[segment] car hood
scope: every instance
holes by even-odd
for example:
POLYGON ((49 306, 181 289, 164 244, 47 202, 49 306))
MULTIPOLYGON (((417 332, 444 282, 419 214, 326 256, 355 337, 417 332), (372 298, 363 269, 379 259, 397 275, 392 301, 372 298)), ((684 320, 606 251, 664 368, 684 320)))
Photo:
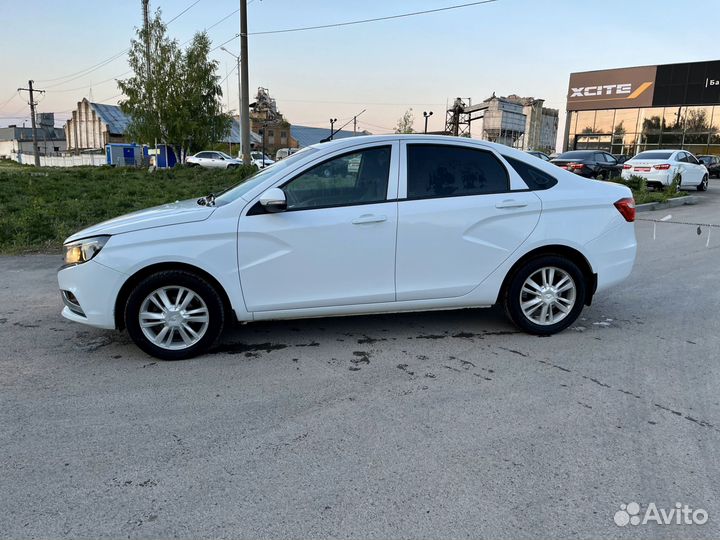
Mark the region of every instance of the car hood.
POLYGON ((111 219, 84 229, 70 236, 65 242, 74 241, 80 239, 98 235, 111 235, 164 226, 202 221, 208 218, 214 211, 215 207, 202 206, 197 203, 197 199, 183 200, 138 211, 111 219))

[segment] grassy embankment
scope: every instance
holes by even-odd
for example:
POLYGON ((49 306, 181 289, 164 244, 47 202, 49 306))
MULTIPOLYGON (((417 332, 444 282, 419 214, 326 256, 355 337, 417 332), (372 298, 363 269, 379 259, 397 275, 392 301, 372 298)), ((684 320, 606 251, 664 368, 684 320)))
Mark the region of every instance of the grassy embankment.
POLYGON ((109 167, 39 168, 0 160, 0 253, 19 253, 33 251, 59 251, 63 240, 79 229, 129 212, 161 204, 204 195, 221 190, 239 183, 255 169, 243 168, 229 171, 179 167, 173 170, 150 173, 144 169, 117 168, 109 167))

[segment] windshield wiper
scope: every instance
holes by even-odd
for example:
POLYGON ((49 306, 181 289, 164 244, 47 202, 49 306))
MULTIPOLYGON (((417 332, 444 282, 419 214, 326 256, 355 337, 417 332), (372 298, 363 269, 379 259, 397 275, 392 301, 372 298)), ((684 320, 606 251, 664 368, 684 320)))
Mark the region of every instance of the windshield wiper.
POLYGON ((215 206, 215 195, 212 193, 200 198, 197 200, 197 204, 204 206, 215 206))

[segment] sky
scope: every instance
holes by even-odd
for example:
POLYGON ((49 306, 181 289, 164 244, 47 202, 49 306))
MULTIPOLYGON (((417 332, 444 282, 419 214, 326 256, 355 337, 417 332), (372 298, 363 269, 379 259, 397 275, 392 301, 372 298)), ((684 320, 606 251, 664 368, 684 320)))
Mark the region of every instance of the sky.
MULTIPOLYGON (((644 0, 497 0, 491 3, 405 18, 303 32, 249 36, 249 75, 252 96, 258 87, 268 88, 287 120, 294 124, 329 127, 329 118, 339 118, 336 129, 364 109, 357 126, 374 133, 390 133, 405 110, 412 107, 417 131, 423 129, 423 111, 433 111, 428 130, 442 130, 447 106, 456 97, 471 98, 474 104, 492 95, 516 94, 545 99, 548 107, 560 109, 560 135, 563 129, 569 73, 577 71, 718 59, 717 18, 720 0, 671 2, 644 0)), ((102 103, 116 103, 121 98, 114 79, 131 76, 124 52, 142 21, 141 0, 104 1, 74 0, 34 3, 15 0, 0 0, 3 28, 0 45, 0 125, 30 123, 27 96, 16 91, 32 78, 37 88, 47 90, 39 99, 38 112, 54 112, 59 127, 83 96, 102 103)), ((400 14, 467 3, 473 0, 252 0, 248 2, 249 33, 327 24, 400 14)), ((231 39, 224 47, 239 54, 239 15, 215 23, 239 8, 236 0, 151 0, 151 10, 160 8, 166 22, 195 4, 168 26, 168 34, 182 43, 206 27, 214 47, 231 39)), ((237 111, 238 105, 237 74, 233 71, 223 84, 224 102, 237 111)), ((213 52, 222 80, 235 67, 234 57, 219 49, 213 52)))

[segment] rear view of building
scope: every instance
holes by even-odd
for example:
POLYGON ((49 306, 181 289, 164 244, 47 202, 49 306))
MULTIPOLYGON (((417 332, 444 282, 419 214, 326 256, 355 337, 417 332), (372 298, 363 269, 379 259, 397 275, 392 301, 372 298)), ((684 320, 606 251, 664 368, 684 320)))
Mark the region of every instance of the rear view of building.
POLYGON ((104 151, 106 144, 128 142, 125 137, 125 133, 130 122, 130 117, 124 114, 118 106, 94 103, 85 98, 78 103, 76 110, 72 111, 72 117, 66 121, 65 130, 68 151, 74 152, 93 151, 104 151))
POLYGON ((637 67, 574 73, 570 77, 567 102, 567 120, 563 149, 602 149, 617 154, 633 155, 640 151, 664 148, 685 149, 695 154, 720 154, 720 61, 701 62, 637 67))

